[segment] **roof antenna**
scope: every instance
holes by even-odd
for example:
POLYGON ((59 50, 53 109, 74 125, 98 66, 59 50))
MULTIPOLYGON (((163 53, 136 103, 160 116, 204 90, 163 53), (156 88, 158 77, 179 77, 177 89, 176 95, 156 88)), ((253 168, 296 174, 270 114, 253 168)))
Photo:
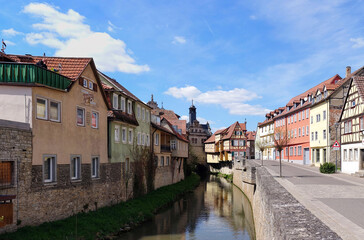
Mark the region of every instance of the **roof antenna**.
POLYGON ((5 41, 4 43, 4 39, 2 39, 2 45, 1 52, 4 53, 5 53, 5 52, 6 46, 7 48, 5 41))

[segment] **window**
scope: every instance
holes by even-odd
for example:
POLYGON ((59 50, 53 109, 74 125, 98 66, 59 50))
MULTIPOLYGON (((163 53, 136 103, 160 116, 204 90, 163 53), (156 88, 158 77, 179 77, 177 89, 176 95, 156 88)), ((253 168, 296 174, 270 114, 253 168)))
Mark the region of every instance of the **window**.
POLYGON ((315 135, 315 140, 318 140, 318 132, 316 130, 315 135))
POLYGON ((92 120, 91 127, 94 128, 98 128, 99 116, 100 115, 96 112, 92 112, 92 120))
POLYGON ((132 108, 132 103, 133 102, 129 101, 128 102, 127 109, 128 107, 127 112, 128 114, 132 114, 133 113, 132 108))
POLYGON ((145 108, 142 108, 142 120, 145 121, 145 108))
POLYGON ((133 129, 129 129, 129 135, 128 136, 129 144, 132 144, 133 142, 133 129))
POLYGON ((81 164, 81 157, 79 156, 72 156, 71 159, 70 168, 71 178, 72 180, 76 180, 80 179, 81 171, 80 172, 81 164))
POLYGON ((49 117, 51 121, 59 122, 61 121, 60 117, 61 113, 61 106, 59 102, 51 101, 50 102, 50 112, 49 117))
POLYGON ((358 161, 358 150, 356 147, 354 150, 354 161, 358 161))
POLYGON ((161 156, 160 165, 160 166, 164 166, 164 156, 161 156))
POLYGON ((293 147, 290 147, 290 156, 293 156, 293 147))
POLYGON ((166 164, 167 166, 170 165, 170 157, 168 155, 166 158, 166 164))
POLYGON ((302 120, 304 120, 305 116, 305 110, 303 110, 302 113, 302 120))
POLYGON ((148 134, 146 134, 146 145, 149 146, 150 146, 150 135, 148 134))
POLYGON ((126 133, 127 135, 126 130, 126 128, 124 127, 123 126, 121 134, 121 138, 123 143, 126 143, 127 139, 126 133))
POLYGON ((326 160, 326 149, 323 149, 323 161, 325 164, 326 160))
POLYGON ((313 124, 313 116, 311 116, 311 124, 313 124))
POLYGON ((113 109, 118 109, 118 95, 117 94, 113 94, 113 109))
POLYGON ((80 126, 85 126, 85 109, 78 107, 77 108, 77 125, 80 126))
POLYGON ((297 156, 297 147, 294 147, 294 155, 297 156))
POLYGON ((305 136, 305 127, 302 127, 302 136, 305 136))
POLYGON ((294 122, 298 121, 297 120, 297 114, 294 114, 294 122))
POLYGON ((232 146, 239 146, 239 140, 233 140, 233 142, 232 146))
POLYGON ((144 147, 145 143, 145 133, 142 133, 141 136, 141 145, 143 145, 144 147))
POLYGON ((141 110, 139 104, 137 107, 137 118, 140 119, 141 117, 141 110))
POLYGON ((352 149, 349 149, 349 161, 353 161, 353 153, 352 149))
POLYGON ((286 151, 285 155, 288 156, 288 147, 286 147, 286 151))
POLYGON ((299 112, 298 115, 298 120, 301 121, 301 112, 299 112))
POLYGON ((48 183, 49 182, 55 182, 56 180, 56 156, 54 155, 45 155, 47 156, 43 156, 43 176, 44 182, 48 183))
POLYGON ((311 135, 311 139, 313 142, 314 138, 314 132, 312 132, 311 135))
POLYGON ((345 148, 344 150, 344 161, 348 161, 347 154, 347 150, 345 148))
POLYGON ((301 128, 299 128, 298 131, 298 137, 302 136, 301 135, 301 128))
POLYGON ((125 98, 121 97, 120 98, 120 107, 119 105, 120 109, 121 110, 125 112, 125 98))
POLYGON ((15 178, 15 174, 14 161, 0 161, 0 188, 3 187, 12 186, 14 183, 15 178))
POLYGON ((326 120, 326 111, 327 110, 323 111, 323 120, 326 120))
POLYGON ((309 135, 309 126, 306 126, 306 134, 309 135))
POLYGON ((320 150, 318 149, 316 149, 316 162, 319 162, 320 160, 320 150))
POLYGON ((364 128, 364 117, 361 117, 360 120, 360 130, 363 130, 364 128))
POLYGON ((83 79, 83 87, 87 88, 88 84, 88 81, 85 79, 83 79))
POLYGON ((115 137, 115 142, 120 142, 120 126, 118 125, 116 125, 114 130, 115 132, 114 131, 115 137))
POLYGON ((295 129, 294 132, 294 136, 296 139, 297 135, 297 129, 295 129))
POLYGON ((323 139, 326 139, 326 130, 323 130, 323 139))
POLYGON ((171 150, 175 150, 176 148, 176 141, 175 140, 171 140, 171 150))
POLYGON ((302 146, 298 146, 298 155, 301 156, 302 154, 302 146))
POLYGON ((91 177, 94 178, 98 178, 99 176, 99 157, 92 157, 91 168, 91 177))
POLYGON ((318 114, 316 116, 316 122, 320 122, 320 116, 322 115, 318 114))
POLYGON ((150 117, 149 112, 148 110, 145 111, 146 117, 146 121, 149 122, 150 121, 150 117))
POLYGON ((351 103, 351 107, 355 107, 356 103, 356 101, 354 99, 351 103))
POLYGON ((141 134, 139 131, 137 134, 137 145, 140 145, 141 143, 141 134))
POLYGON ((351 133, 352 129, 352 123, 350 119, 348 122, 347 120, 344 124, 344 133, 346 134, 347 133, 351 133))
POLYGON ((93 82, 89 81, 89 85, 88 88, 92 90, 93 90, 93 82))
POLYGON ((155 138, 155 144, 156 146, 159 145, 159 135, 160 134, 156 133, 155 138))
POLYGON ((47 100, 42 98, 37 98, 37 118, 41 119, 45 119, 46 120, 48 116, 47 109, 47 100))
POLYGON ((309 109, 306 109, 306 117, 308 120, 309 116, 309 109))

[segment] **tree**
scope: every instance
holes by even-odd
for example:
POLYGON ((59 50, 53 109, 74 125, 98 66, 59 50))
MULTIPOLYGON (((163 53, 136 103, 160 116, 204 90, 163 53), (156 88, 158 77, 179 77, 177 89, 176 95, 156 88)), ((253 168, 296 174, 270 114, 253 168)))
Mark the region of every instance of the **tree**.
POLYGON ((287 132, 285 128, 279 127, 281 128, 275 128, 274 135, 274 146, 279 155, 280 163, 280 177, 282 177, 282 152, 287 145, 288 145, 290 140, 287 132))
POLYGON ((255 143, 256 149, 257 147, 262 154, 261 155, 261 163, 262 161, 261 165, 263 166, 263 153, 266 148, 267 148, 267 144, 261 140, 259 140, 259 139, 255 141, 255 143))

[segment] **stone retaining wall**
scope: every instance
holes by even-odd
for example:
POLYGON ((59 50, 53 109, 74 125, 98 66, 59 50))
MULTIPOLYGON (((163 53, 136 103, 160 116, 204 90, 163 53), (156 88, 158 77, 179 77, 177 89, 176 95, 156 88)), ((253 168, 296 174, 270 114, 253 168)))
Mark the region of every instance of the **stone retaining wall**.
POLYGON ((256 238, 264 240, 296 239, 342 239, 323 223, 300 203, 282 186, 271 176, 265 168, 258 166, 255 162, 247 161, 245 165, 239 169, 234 169, 234 184, 238 186, 246 195, 252 204, 256 234, 256 238))

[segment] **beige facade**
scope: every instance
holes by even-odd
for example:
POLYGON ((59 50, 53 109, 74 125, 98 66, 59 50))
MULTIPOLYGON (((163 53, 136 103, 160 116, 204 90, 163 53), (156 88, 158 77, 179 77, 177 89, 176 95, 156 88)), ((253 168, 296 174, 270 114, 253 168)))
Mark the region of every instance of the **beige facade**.
MULTIPOLYGON (((70 164, 71 155, 77 155, 81 156, 81 164, 90 164, 92 156, 98 156, 101 163, 108 163, 107 152, 107 106, 100 90, 96 92, 84 87, 77 81, 73 83, 69 92, 40 87, 38 88, 33 88, 33 105, 34 113, 32 118, 33 126, 33 165, 43 165, 44 156, 49 155, 55 155, 57 164, 70 164), (60 102, 60 121, 43 120, 37 117, 37 99, 46 99, 49 105, 50 101, 60 102), (77 109, 84 109, 84 126, 77 123, 77 109), (92 113, 98 114, 97 127, 92 127, 92 113)), ((96 83, 95 75, 89 64, 80 76, 89 82, 96 83)))

